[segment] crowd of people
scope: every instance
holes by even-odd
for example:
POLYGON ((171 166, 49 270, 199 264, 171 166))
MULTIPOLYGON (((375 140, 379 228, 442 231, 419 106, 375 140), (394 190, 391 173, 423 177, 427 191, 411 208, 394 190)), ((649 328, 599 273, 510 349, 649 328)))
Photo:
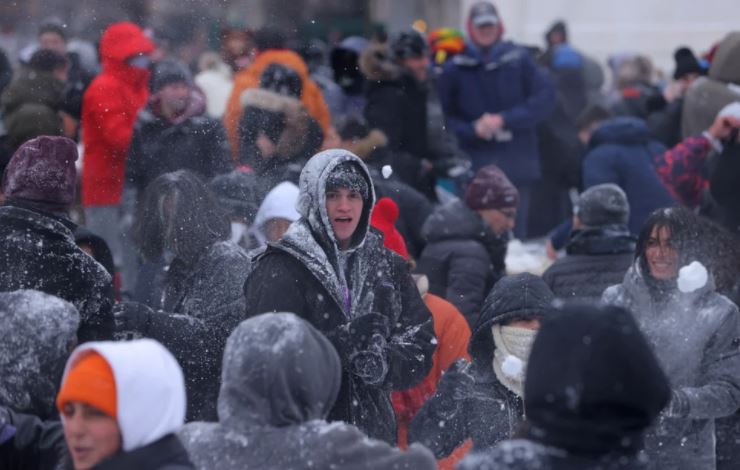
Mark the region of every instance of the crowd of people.
POLYGON ((672 81, 656 74, 647 56, 617 53, 609 60, 610 87, 600 64, 570 44, 566 24, 558 20, 546 33, 544 51, 505 39, 503 19, 493 4, 483 0, 469 7, 465 33, 451 28, 346 37, 331 48, 316 38, 299 47, 276 27, 224 33, 222 51, 209 51, 193 64, 168 55, 141 26, 125 21, 110 25, 99 40, 99 67, 67 50, 67 31, 61 24, 45 23, 15 69, 0 55, 0 147, 0 379, 0 467, 4 469, 316 469, 731 469, 740 454, 740 157, 740 32, 731 32, 699 58, 687 47, 677 47, 672 81), (506 261, 511 238, 541 242, 550 266, 542 272, 516 272, 506 261))

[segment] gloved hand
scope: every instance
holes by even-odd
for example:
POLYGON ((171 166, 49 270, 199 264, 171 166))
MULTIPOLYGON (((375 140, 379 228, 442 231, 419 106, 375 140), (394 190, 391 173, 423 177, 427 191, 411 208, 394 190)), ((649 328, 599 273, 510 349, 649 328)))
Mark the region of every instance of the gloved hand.
POLYGON ((449 419, 454 415, 461 406, 464 401, 475 397, 475 380, 469 371, 471 364, 463 359, 459 359, 451 365, 443 375, 439 383, 434 397, 435 411, 439 417, 449 419))
POLYGON ((383 382, 388 370, 387 357, 385 350, 387 338, 390 334, 390 327, 388 317, 375 313, 368 313, 353 320, 339 327, 335 333, 327 335, 337 350, 344 368, 349 372, 359 377, 366 383, 372 385, 377 385, 383 382))
POLYGON ((113 308, 113 312, 115 324, 114 338, 117 340, 126 340, 140 338, 148 335, 151 322, 151 316, 155 314, 151 308, 139 302, 126 301, 115 304, 113 308))
POLYGON ((5 407, 0 407, 0 446, 14 437, 16 433, 16 429, 11 423, 10 417, 8 411, 5 407))
POLYGON ((376 313, 369 313, 352 320, 349 324, 349 334, 354 344, 361 348, 367 346, 373 341, 376 335, 382 337, 384 340, 390 336, 390 329, 389 320, 386 316, 376 313))
POLYGON ((373 333, 370 338, 369 342, 363 348, 358 350, 349 358, 350 366, 350 372, 363 380, 366 384, 376 386, 382 384, 388 372, 388 366, 385 337, 378 333, 373 333))

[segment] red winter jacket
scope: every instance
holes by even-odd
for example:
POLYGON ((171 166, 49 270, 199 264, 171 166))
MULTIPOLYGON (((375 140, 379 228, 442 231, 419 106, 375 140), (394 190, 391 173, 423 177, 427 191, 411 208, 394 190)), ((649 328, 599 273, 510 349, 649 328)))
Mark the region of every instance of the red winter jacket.
POLYGON ((102 61, 102 73, 95 78, 84 94, 82 112, 82 136, 85 149, 82 176, 82 202, 85 207, 105 205, 119 205, 123 186, 126 157, 138 111, 147 103, 149 70, 129 66, 125 60, 139 53, 151 53, 155 47, 138 26, 128 22, 112 24, 104 33, 100 45, 100 54, 102 61))

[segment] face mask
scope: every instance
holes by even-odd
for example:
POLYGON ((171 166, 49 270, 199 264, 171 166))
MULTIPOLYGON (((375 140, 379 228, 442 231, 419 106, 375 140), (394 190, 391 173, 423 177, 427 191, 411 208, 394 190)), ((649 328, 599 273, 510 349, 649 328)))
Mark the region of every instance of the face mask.
POLYGON ((248 228, 246 224, 239 222, 231 222, 231 237, 230 241, 237 244, 241 241, 248 228))
POLYGON ((149 56, 144 55, 138 55, 130 59, 126 62, 133 67, 144 69, 148 69, 150 62, 149 56))

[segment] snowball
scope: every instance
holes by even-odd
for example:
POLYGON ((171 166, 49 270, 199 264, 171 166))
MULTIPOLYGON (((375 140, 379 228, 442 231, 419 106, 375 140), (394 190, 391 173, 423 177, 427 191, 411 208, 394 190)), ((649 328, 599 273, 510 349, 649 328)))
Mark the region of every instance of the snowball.
POLYGON ((679 271, 679 275, 677 283, 680 291, 684 293, 691 293, 705 286, 708 280, 708 272, 704 265, 697 261, 694 261, 686 266, 682 267, 679 271))
POLYGON ((382 168, 382 174, 385 179, 387 179, 392 175, 393 171, 392 167, 389 165, 384 165, 382 168))
POLYGON ((517 379, 523 376, 524 362, 520 359, 511 355, 507 355, 502 364, 502 372, 509 377, 517 379))

